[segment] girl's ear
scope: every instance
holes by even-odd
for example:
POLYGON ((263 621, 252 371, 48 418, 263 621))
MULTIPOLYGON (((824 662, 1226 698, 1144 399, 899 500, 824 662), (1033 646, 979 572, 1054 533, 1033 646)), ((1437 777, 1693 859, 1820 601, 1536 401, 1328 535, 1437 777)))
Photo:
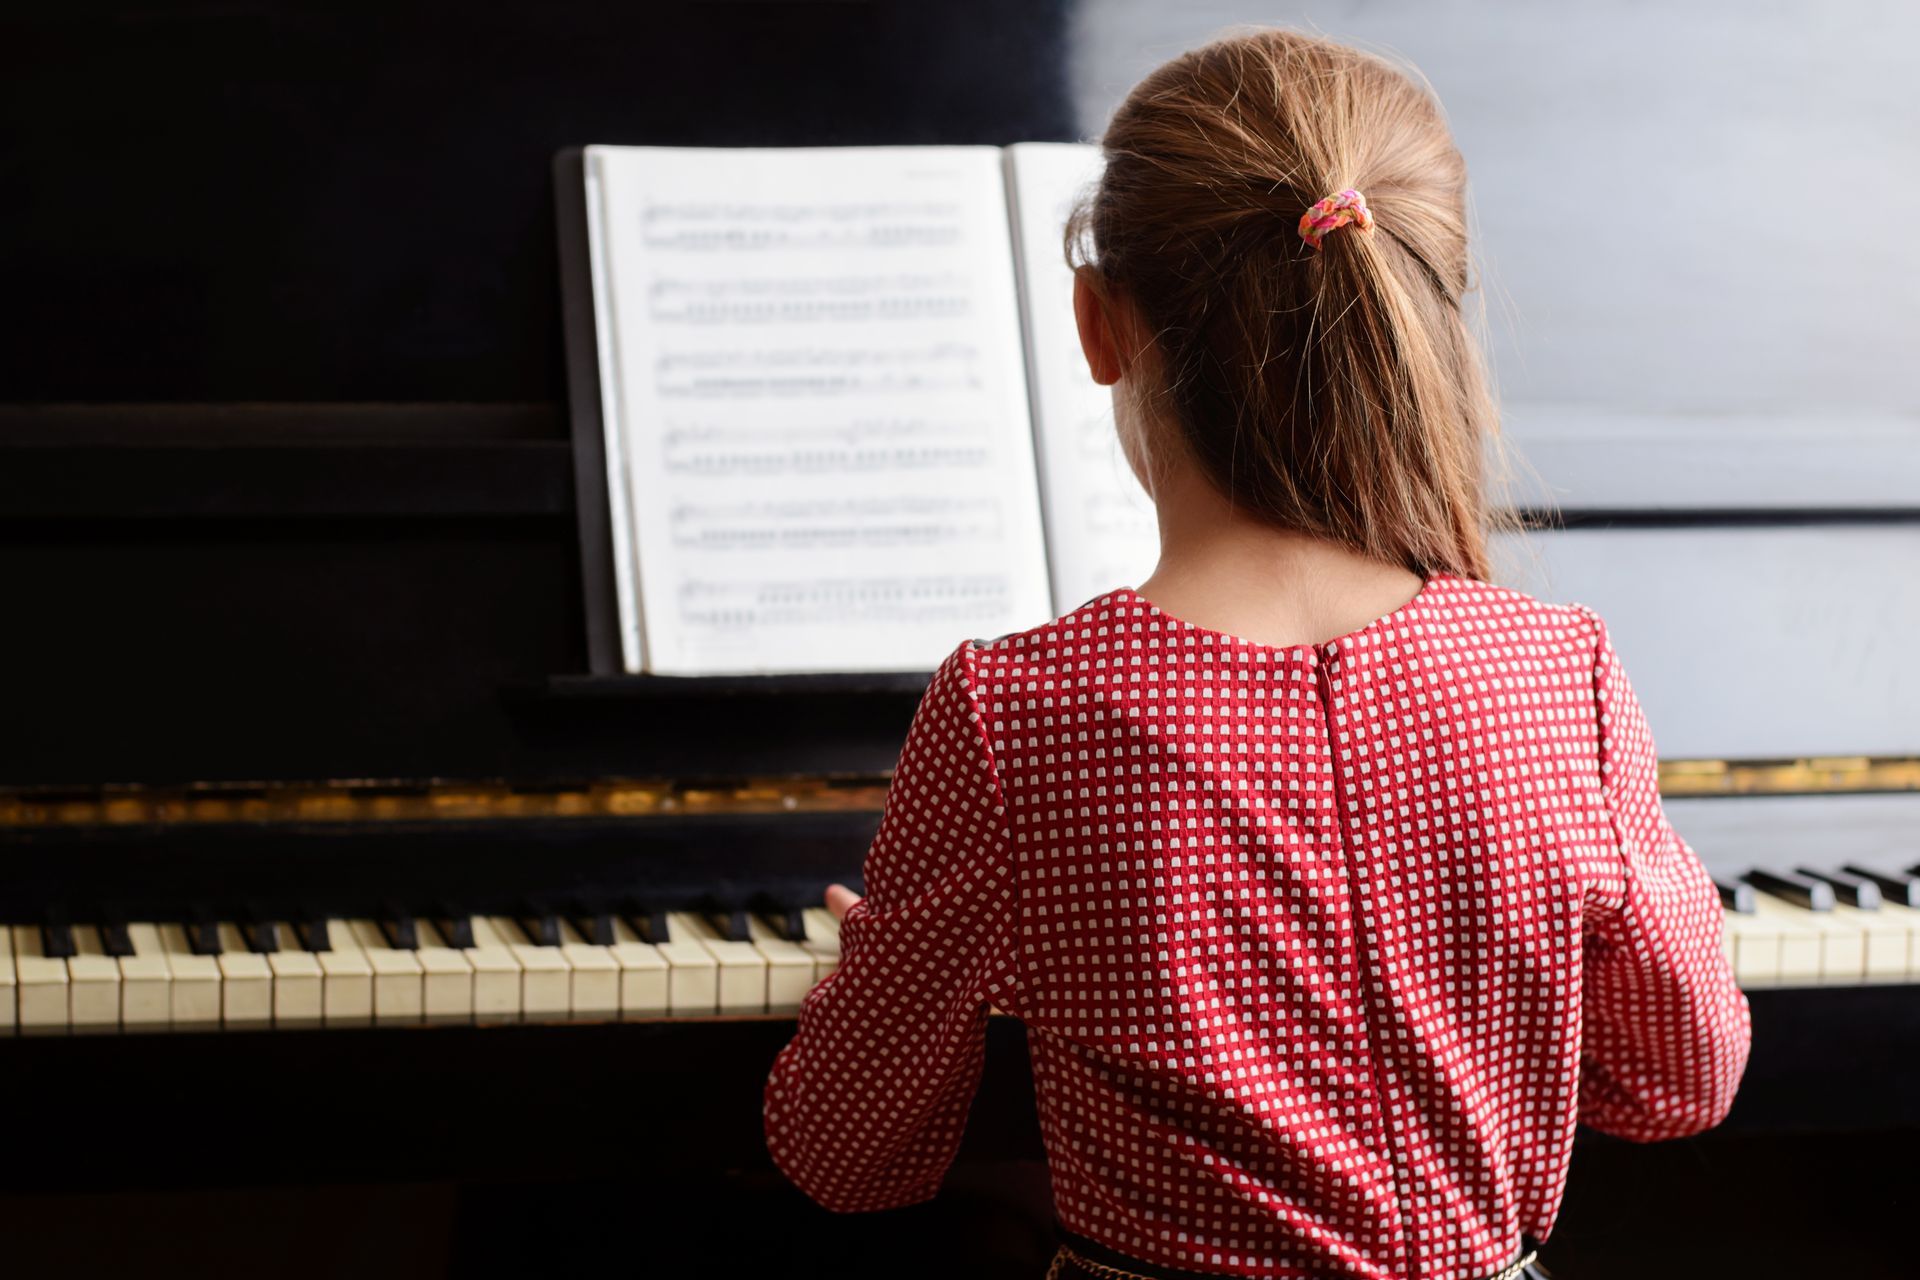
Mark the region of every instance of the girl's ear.
POLYGON ((1109 387, 1120 380, 1126 364, 1112 313, 1091 268, 1083 266, 1075 269, 1073 302, 1081 345, 1093 380, 1100 385, 1109 387))

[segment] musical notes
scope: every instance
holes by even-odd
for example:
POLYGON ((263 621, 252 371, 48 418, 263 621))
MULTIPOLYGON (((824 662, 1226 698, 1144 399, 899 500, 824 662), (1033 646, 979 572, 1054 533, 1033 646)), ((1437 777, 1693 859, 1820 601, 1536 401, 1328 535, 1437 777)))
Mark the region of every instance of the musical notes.
MULTIPOLYGON (((690 201, 664 199, 648 204, 640 214, 647 249, 684 253, 792 252, 801 250, 950 249, 962 243, 968 209, 961 201, 859 201, 818 204, 803 202, 759 202, 725 199, 690 201)), ((931 174, 937 181, 949 176, 942 170, 931 174)))
POLYGON ((695 473, 709 476, 770 475, 812 475, 913 470, 961 473, 988 469, 993 452, 982 441, 985 423, 869 420, 802 428, 733 427, 711 424, 685 426, 663 433, 662 464, 667 471, 695 473))
POLYGON ((1127 465, 1115 433, 1109 390, 1092 382, 1080 351, 1072 311, 1073 277, 1061 253, 1061 235, 1072 200, 1099 177, 1099 148, 1080 144, 1023 143, 1007 148, 1007 169, 1013 204, 1026 321, 1028 369, 1042 483, 1054 609, 1062 613, 1115 586, 1137 584, 1150 575, 1159 554, 1154 507, 1127 465))
POLYGON ((1003 616, 1010 604, 1008 579, 998 573, 968 576, 927 574, 904 577, 835 578, 713 582, 687 581, 681 585, 677 613, 688 625, 699 626, 709 634, 715 657, 750 654, 757 647, 756 634, 769 630, 813 630, 854 625, 896 627, 905 621, 962 636, 989 634, 994 618, 1003 616))
POLYGON ((1000 502, 985 496, 916 496, 848 499, 818 498, 675 505, 670 518, 676 544, 682 548, 717 550, 790 550, 837 551, 917 546, 933 548, 980 539, 998 539, 1005 533, 1000 502))
POLYGON ((648 291, 651 316, 658 323, 719 324, 723 325, 857 323, 967 317, 972 304, 965 279, 954 275, 932 276, 904 274, 889 276, 832 276, 817 278, 661 279, 648 291))
POLYGON ((926 348, 904 348, 887 351, 853 351, 812 348, 766 348, 736 347, 718 351, 680 352, 662 355, 655 365, 655 388, 662 397, 682 397, 817 396, 853 397, 950 391, 981 391, 980 350, 967 344, 946 343, 926 348))
POLYGON ((997 148, 852 148, 740 150, 593 147, 587 157, 603 198, 597 282, 608 294, 606 325, 617 353, 602 403, 617 415, 625 472, 617 476, 630 513, 648 669, 673 673, 930 669, 964 638, 1021 629, 1050 615, 1003 181, 997 148))

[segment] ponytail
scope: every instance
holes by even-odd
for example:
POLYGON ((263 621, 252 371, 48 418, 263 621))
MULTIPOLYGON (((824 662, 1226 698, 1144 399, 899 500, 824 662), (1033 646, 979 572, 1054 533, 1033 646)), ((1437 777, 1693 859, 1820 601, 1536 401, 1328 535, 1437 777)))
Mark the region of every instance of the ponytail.
POLYGON ((1130 297, 1149 327, 1159 365, 1154 388, 1185 449, 1233 505, 1264 521, 1341 543, 1426 576, 1440 571, 1489 580, 1488 535, 1519 524, 1508 507, 1490 505, 1490 479, 1504 482, 1509 467, 1481 353, 1461 313, 1468 273, 1464 165, 1431 95, 1386 61, 1344 45, 1286 30, 1262 30, 1195 49, 1156 70, 1122 103, 1102 141, 1107 163, 1101 182, 1067 222, 1068 261, 1130 297), (1324 198, 1349 187, 1363 194, 1368 216, 1308 237, 1301 216, 1324 198))

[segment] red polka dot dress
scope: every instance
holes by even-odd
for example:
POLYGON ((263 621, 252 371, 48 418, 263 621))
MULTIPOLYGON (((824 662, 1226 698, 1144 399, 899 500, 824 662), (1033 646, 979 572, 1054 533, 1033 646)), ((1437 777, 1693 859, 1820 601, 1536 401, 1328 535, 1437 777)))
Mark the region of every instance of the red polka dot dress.
POLYGON ((914 718, 864 870, 866 895, 843 920, 841 967, 810 993, 765 1086, 764 1121, 773 1160, 808 1195, 835 1211, 873 1210, 930 1199, 954 1157, 981 1070, 989 1004, 1025 1022, 1058 1218, 1072 1232, 1146 1262, 1226 1276, 1468 1279, 1495 1271, 1553 1227, 1577 1122, 1634 1141, 1681 1136, 1715 1125, 1729 1108, 1749 1051, 1748 1009, 1721 950, 1722 910, 1706 871, 1661 813, 1653 738, 1597 613, 1442 573, 1403 607, 1322 645, 1264 646, 1178 620, 1123 587, 1037 629, 959 647, 940 667, 914 718))

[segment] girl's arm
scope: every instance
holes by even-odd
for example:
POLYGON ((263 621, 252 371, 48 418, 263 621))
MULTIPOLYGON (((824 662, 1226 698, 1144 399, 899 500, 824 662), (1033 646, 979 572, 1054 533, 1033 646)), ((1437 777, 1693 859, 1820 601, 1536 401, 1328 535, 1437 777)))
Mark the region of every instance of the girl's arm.
POLYGON ((1589 918, 1584 958, 1581 1122, 1629 1141, 1649 1141, 1688 1135, 1711 1127, 1727 1115, 1751 1048, 1749 1010, 1722 949, 1724 917, 1717 890, 1695 853, 1671 826, 1660 803, 1656 749, 1644 715, 1600 618, 1589 610, 1597 629, 1595 678, 1600 717, 1602 789, 1617 835, 1622 865, 1606 896, 1611 901, 1589 918))
POLYGON ((841 923, 839 967, 810 992, 801 1006, 795 1038, 777 1055, 764 1091, 764 1121, 770 1155, 804 1193, 832 1211, 862 1211, 907 1205, 932 1198, 955 1155, 982 1069, 988 1005, 1012 971, 1015 882, 1005 815, 984 724, 972 691, 972 645, 968 642, 941 664, 919 706, 887 795, 881 822, 863 865, 866 895, 849 908, 841 923))

